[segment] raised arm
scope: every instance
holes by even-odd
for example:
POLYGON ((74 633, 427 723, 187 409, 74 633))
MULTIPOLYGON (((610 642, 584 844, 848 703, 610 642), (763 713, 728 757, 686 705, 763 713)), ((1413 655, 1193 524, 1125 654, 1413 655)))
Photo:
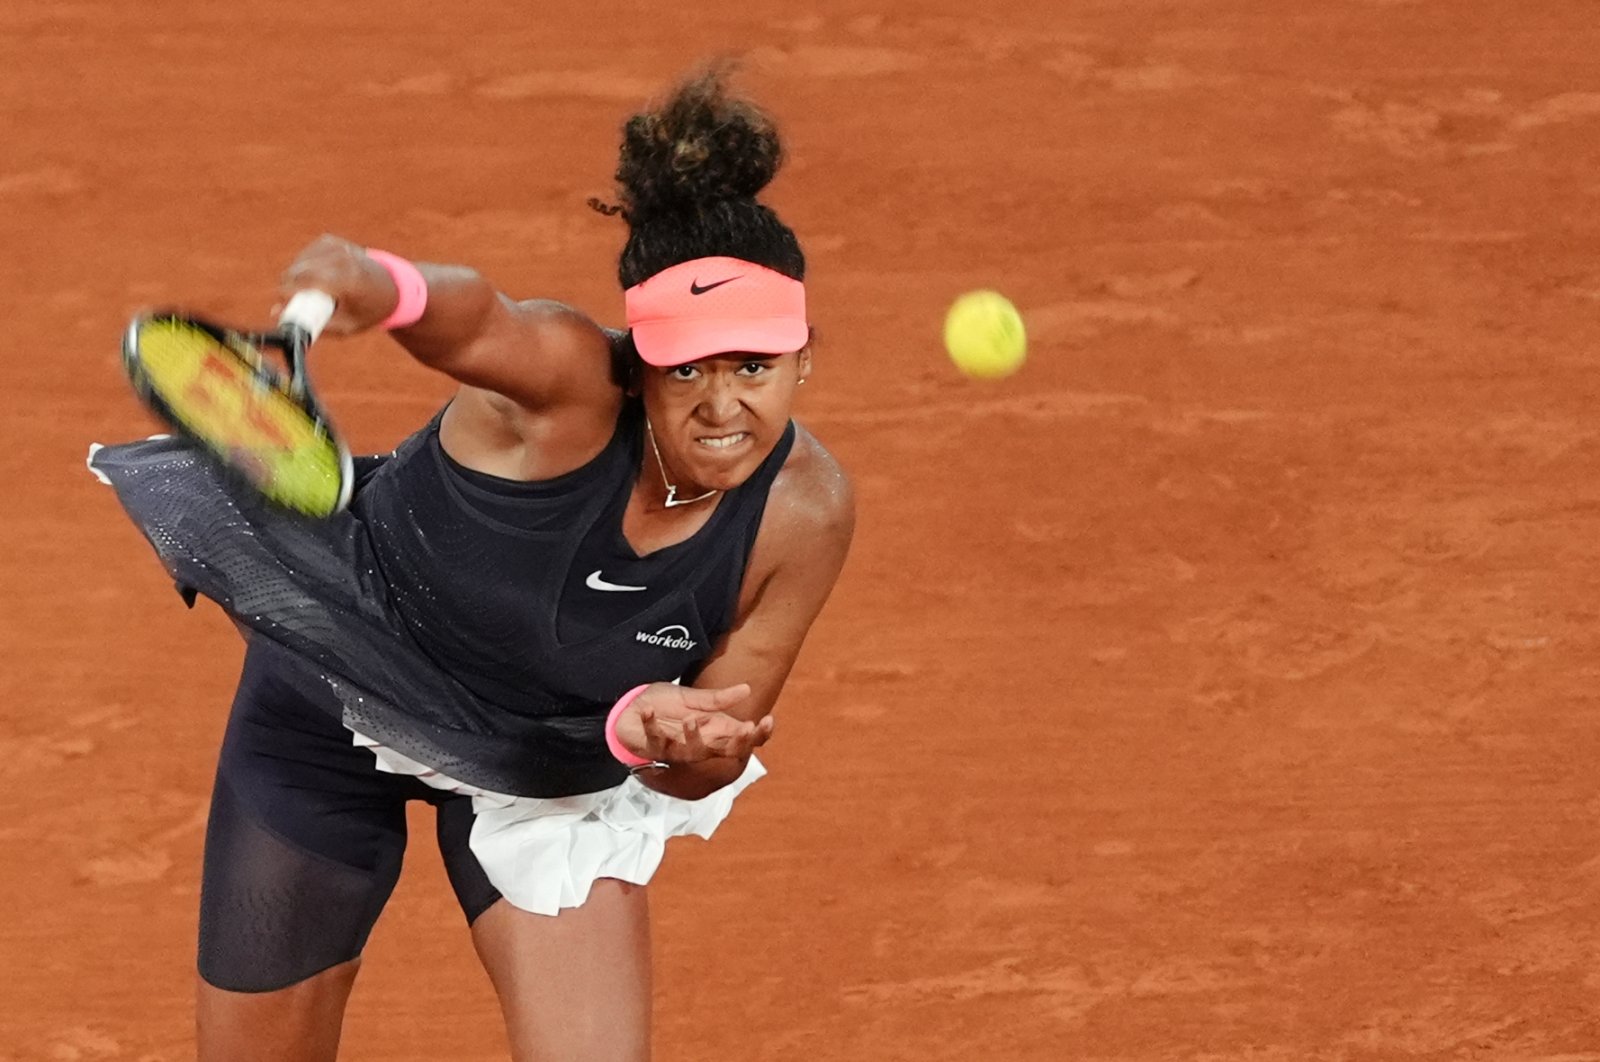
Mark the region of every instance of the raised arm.
MULTIPOLYGON (((475 271, 463 266, 416 263, 428 286, 426 310, 416 323, 391 334, 416 360, 471 387, 497 393, 528 409, 537 410, 559 403, 613 400, 617 389, 610 375, 609 341, 600 327, 576 309, 551 301, 516 302, 504 296, 475 271)), ((400 295, 390 273, 355 243, 327 234, 309 244, 285 271, 280 282, 284 296, 310 288, 327 291, 337 302, 328 333, 346 335, 372 329, 389 316, 400 295)))

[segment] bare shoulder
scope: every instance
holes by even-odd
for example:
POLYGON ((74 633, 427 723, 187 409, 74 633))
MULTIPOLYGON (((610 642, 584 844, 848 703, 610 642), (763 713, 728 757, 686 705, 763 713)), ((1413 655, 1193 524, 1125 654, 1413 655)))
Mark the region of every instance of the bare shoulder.
POLYGON ((609 347, 610 341, 607 331, 585 313, 571 305, 550 299, 531 299, 515 300, 502 295, 503 306, 519 326, 550 333, 552 339, 564 339, 576 343, 600 344, 609 347))
POLYGON ((855 526, 855 502, 852 486, 840 463, 805 429, 796 424, 796 440, 770 491, 740 597, 739 612, 742 618, 751 615, 763 600, 774 599, 777 613, 792 620, 799 616, 807 626, 832 590, 848 554, 855 526))
POLYGON ((471 468, 510 479, 547 479, 578 467, 601 450, 612 436, 623 393, 614 379, 610 339, 604 330, 580 310, 559 301, 544 299, 514 300, 502 295, 496 326, 480 339, 473 372, 460 369, 454 373, 462 385, 445 418, 443 441, 452 457, 471 468))
POLYGON ((553 405, 612 402, 616 388, 612 365, 612 342, 606 331, 579 308, 551 299, 514 300, 501 295, 503 329, 496 329, 494 359, 501 368, 493 382, 516 385, 494 388, 526 410, 545 410, 553 405))
POLYGON ((853 532, 855 519, 855 498, 850 480, 840 463, 813 434, 797 424, 794 445, 770 492, 761 534, 765 538, 770 531, 781 541, 791 541, 798 545, 801 541, 821 539, 839 548, 847 547, 853 532))

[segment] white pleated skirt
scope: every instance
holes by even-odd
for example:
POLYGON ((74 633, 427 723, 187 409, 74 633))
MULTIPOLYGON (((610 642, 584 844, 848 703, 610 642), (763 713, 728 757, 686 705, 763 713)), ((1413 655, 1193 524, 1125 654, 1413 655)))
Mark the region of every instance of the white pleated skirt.
POLYGON ((470 796, 475 814, 469 845, 493 886, 516 908, 547 916, 584 903, 596 879, 613 878, 639 885, 647 884, 660 864, 668 838, 690 834, 709 839, 728 814, 737 795, 767 772, 753 755, 737 780, 701 800, 689 801, 659 793, 631 776, 618 786, 598 792, 551 799, 520 797, 487 791, 450 778, 354 730, 354 744, 372 751, 380 771, 412 776, 437 789, 470 796))

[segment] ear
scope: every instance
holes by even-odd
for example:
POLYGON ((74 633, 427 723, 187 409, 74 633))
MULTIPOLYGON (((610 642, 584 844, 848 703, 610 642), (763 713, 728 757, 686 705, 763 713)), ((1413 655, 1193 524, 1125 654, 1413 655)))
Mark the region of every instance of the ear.
POLYGON ((812 357, 811 348, 809 344, 798 352, 798 382, 804 382, 812 372, 812 357))

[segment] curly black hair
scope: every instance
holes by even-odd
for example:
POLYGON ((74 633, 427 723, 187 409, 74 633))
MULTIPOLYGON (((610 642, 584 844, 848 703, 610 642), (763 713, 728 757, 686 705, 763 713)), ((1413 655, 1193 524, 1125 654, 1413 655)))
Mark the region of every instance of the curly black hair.
POLYGON ((621 214, 631 229, 619 261, 618 278, 624 290, 673 265, 703 257, 726 256, 750 261, 803 281, 806 262, 794 232, 756 198, 776 174, 784 158, 774 121, 754 104, 729 92, 730 64, 718 62, 679 84, 661 105, 630 117, 624 125, 619 165, 615 174, 621 204, 602 211, 621 214))

